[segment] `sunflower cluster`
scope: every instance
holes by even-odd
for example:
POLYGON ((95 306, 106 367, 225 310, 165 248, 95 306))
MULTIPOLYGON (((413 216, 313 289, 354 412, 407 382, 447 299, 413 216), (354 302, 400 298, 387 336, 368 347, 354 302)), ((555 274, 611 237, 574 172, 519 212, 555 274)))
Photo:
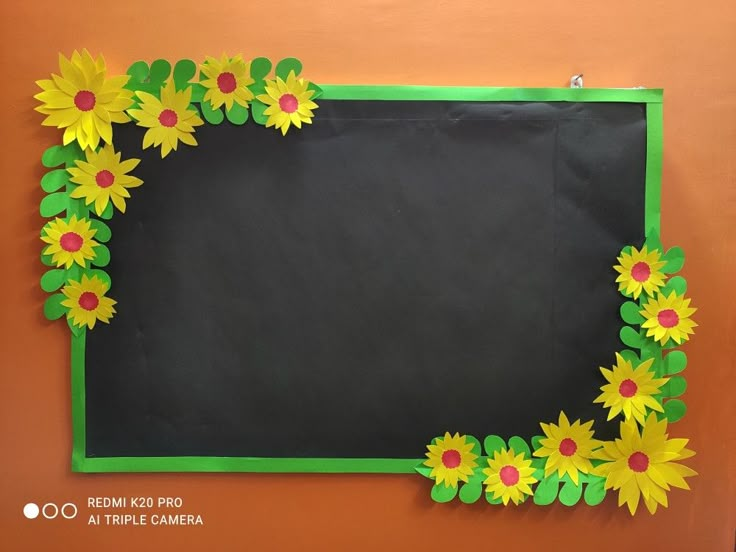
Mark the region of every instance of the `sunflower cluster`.
POLYGON ((205 124, 200 114, 210 123, 220 123, 223 109, 233 124, 243 124, 251 107, 254 121, 266 127, 273 127, 285 135, 290 128, 311 124, 319 87, 298 76, 302 66, 296 59, 288 58, 277 64, 273 80, 266 78, 272 64, 264 58, 257 58, 255 65, 241 56, 207 57, 200 67, 200 81, 192 82, 198 66, 189 60, 180 60, 172 74, 169 62, 159 60, 149 67, 144 61, 132 65, 128 75, 109 76, 104 58, 85 51, 72 53, 70 58, 59 55, 59 73, 37 82, 42 91, 34 96, 42 104, 35 109, 46 117, 41 124, 63 129, 63 146, 50 149, 51 167, 64 163, 66 168, 51 172, 49 182, 59 181, 64 190, 55 194, 65 198, 48 202, 56 206, 48 216, 59 215, 43 227, 41 239, 45 244, 41 259, 54 268, 42 278, 42 288, 48 292, 61 291, 48 299, 44 311, 49 318, 65 316, 75 334, 83 327, 92 329, 97 321, 108 322, 114 313, 114 301, 106 296, 110 279, 102 270, 91 268, 104 266, 109 260, 108 249, 93 238, 110 233, 102 221, 89 218, 90 213, 107 220, 117 211, 124 213, 132 190, 142 185, 144 181, 130 173, 141 163, 139 159, 123 159, 113 144, 113 123, 134 122, 146 129, 142 139, 142 149, 157 147, 163 159, 182 144, 196 147, 195 129, 205 124))

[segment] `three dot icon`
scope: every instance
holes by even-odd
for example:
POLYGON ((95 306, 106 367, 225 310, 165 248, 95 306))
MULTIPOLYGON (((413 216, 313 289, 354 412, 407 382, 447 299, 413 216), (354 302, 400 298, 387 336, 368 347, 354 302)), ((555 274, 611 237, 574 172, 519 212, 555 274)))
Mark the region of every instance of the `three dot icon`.
POLYGON ((54 503, 47 503, 40 507, 35 503, 27 503, 23 508, 23 515, 29 520, 38 518, 40 513, 45 519, 54 519, 60 516, 65 519, 73 519, 77 516, 78 512, 77 506, 73 503, 65 503, 61 506, 58 506, 54 503))

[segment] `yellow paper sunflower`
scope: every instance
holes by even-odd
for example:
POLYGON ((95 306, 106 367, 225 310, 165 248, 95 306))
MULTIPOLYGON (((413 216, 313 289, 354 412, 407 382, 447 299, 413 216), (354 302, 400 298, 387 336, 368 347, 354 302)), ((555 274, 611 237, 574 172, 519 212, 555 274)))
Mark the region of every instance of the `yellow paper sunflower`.
POLYGON ((684 478, 697 475, 696 471, 675 462, 695 455, 693 451, 685 449, 689 439, 668 439, 666 420, 658 421, 653 413, 648 416, 640 434, 638 426, 633 420, 620 423, 621 437, 612 442, 604 442, 603 447, 594 452, 594 458, 606 461, 594 469, 595 474, 606 478, 605 488, 618 490, 618 506, 626 503, 631 514, 635 514, 641 496, 649 512, 654 514, 659 504, 667 508, 668 501, 666 492, 672 487, 690 489, 684 478))
POLYGON ((124 111, 132 105, 132 92, 122 88, 130 77, 126 75, 107 78, 105 60, 100 54, 95 61, 86 49, 80 54, 74 50, 70 60, 60 54, 59 61, 61 76, 52 73, 52 79, 37 81, 37 85, 44 91, 33 96, 43 104, 35 109, 48 117, 41 124, 65 129, 63 140, 64 146, 77 139, 82 149, 97 148, 101 139, 108 144, 112 143, 112 122, 125 123, 130 120, 124 111))
POLYGON ((248 85, 255 83, 250 74, 250 62, 245 62, 239 54, 230 59, 224 53, 220 60, 208 56, 205 63, 200 66, 202 72, 207 78, 201 81, 201 85, 207 88, 203 99, 210 102, 213 109, 218 109, 224 104, 229 111, 235 103, 247 108, 249 101, 255 97, 248 87, 248 85))
POLYGON ((693 328, 698 325, 690 318, 698 309, 690 307, 690 299, 677 295, 674 290, 666 298, 662 293, 647 301, 640 313, 647 320, 640 326, 647 329, 646 335, 663 345, 671 338, 675 343, 680 344, 689 339, 689 335, 694 333, 693 328))
POLYGON ((191 86, 181 91, 176 91, 173 79, 170 79, 162 89, 160 100, 151 94, 141 91, 135 92, 141 101, 139 109, 131 109, 127 112, 136 120, 138 125, 148 129, 143 137, 143 149, 153 146, 161 146, 161 158, 166 157, 171 150, 176 150, 179 141, 192 146, 196 146, 197 142, 193 135, 196 126, 205 124, 195 111, 189 109, 192 91, 191 86))
POLYGON ((525 499, 525 495, 533 495, 531 487, 537 480, 533 475, 535 469, 531 466, 532 460, 525 457, 524 453, 515 454, 513 448, 494 451, 494 457, 487 459, 488 467, 482 471, 487 477, 484 482, 487 492, 493 493, 494 500, 500 498, 505 506, 511 500, 516 506, 525 499))
POLYGON ((107 323, 116 311, 113 306, 117 302, 104 295, 107 291, 107 285, 95 275, 90 278, 83 274, 80 281, 71 280, 61 290, 66 299, 60 304, 69 308, 68 316, 74 325, 81 327, 87 326, 92 330, 97 320, 107 323))
POLYGON ((648 295, 654 295, 664 284, 664 274, 660 271, 666 263, 661 260, 660 252, 656 249, 649 252, 645 244, 640 251, 633 246, 630 253, 623 253, 617 259, 620 264, 613 267, 616 271, 620 273, 616 280, 619 285, 619 290, 627 295, 632 295, 636 300, 643 291, 648 295))
POLYGON ((653 397, 667 381, 667 379, 655 378, 651 368, 654 359, 647 359, 634 368, 632 363, 624 359, 620 354, 616 352, 616 364, 611 370, 600 367, 602 374, 609 383, 604 385, 600 388, 602 392, 594 401, 594 403, 603 403, 604 408, 610 408, 607 419, 611 420, 622 411, 626 420, 633 419, 643 425, 648 409, 663 412, 661 404, 653 397))
POLYGON ((96 233, 96 229, 91 229, 89 220, 83 218, 79 220, 74 214, 68 222, 60 218, 56 218, 45 227, 41 240, 50 245, 44 249, 43 254, 52 256, 51 260, 58 267, 70 268, 75 263, 84 268, 86 261, 94 259, 95 253, 93 248, 99 245, 93 238, 96 233))
POLYGON ((556 471, 559 477, 568 474, 574 483, 578 484, 578 473, 588 474, 593 470, 590 460, 593 450, 601 446, 601 442, 593 438, 594 432, 591 428, 594 421, 589 421, 583 424, 577 419, 571 426, 564 412, 560 412, 558 425, 541 423, 540 425, 546 437, 539 441, 541 447, 533 452, 534 456, 547 458, 545 466, 545 477, 556 471))
POLYGON ((477 467, 476 460, 479 456, 472 452, 474 444, 466 440, 466 436, 458 433, 452 435, 447 431, 443 437, 437 438, 435 444, 428 445, 427 460, 423 463, 432 469, 429 476, 435 480, 435 486, 444 483, 446 487, 457 487, 459 479, 467 483, 469 477, 473 472, 473 468, 477 467))
POLYGON ((285 81, 279 77, 274 80, 266 81, 266 94, 260 95, 256 98, 268 106, 263 113, 268 116, 266 127, 276 126, 285 136, 291 124, 301 129, 302 123, 311 124, 313 116, 313 110, 318 108, 317 104, 311 101, 314 91, 308 90, 309 82, 302 78, 298 79, 292 70, 285 81))
POLYGON ((141 179, 128 174, 132 170, 139 164, 140 159, 130 159, 121 161, 121 154, 114 151, 113 145, 107 145, 98 152, 91 150, 86 151, 86 161, 75 160, 76 166, 67 169, 71 176, 70 181, 78 185, 69 196, 73 198, 84 198, 86 206, 94 202, 95 212, 100 216, 110 201, 124 214, 126 208, 125 198, 131 197, 127 189, 138 187, 143 183, 141 179))

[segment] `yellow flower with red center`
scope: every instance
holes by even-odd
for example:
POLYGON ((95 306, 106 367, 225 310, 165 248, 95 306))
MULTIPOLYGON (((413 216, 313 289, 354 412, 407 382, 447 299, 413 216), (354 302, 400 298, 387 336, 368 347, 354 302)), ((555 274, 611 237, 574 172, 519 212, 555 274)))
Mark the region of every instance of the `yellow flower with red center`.
POLYGON ((86 151, 86 161, 75 160, 77 166, 66 169, 71 175, 70 181, 78 185, 69 196, 73 198, 84 198, 86 206, 94 202, 95 212, 100 216, 111 201, 123 214, 126 209, 125 198, 131 197, 127 189, 138 187, 144 182, 140 179, 127 174, 139 164, 140 159, 130 159, 122 161, 120 152, 115 152, 112 145, 107 145, 98 152, 91 150, 86 151))
POLYGON ((654 373, 650 370, 654 359, 647 359, 634 368, 632 362, 625 360, 620 354, 616 352, 616 364, 611 370, 600 367, 602 374, 609 383, 601 387, 602 394, 595 399, 593 403, 603 403, 604 408, 610 408, 608 415, 609 421, 622 411, 627 421, 632 418, 644 425, 647 409, 663 412, 662 406, 654 397, 668 380, 663 378, 655 378, 654 373))
POLYGON ((649 251, 645 244, 640 251, 631 246, 631 253, 623 252, 617 259, 620 264, 613 267, 616 271, 620 273, 616 280, 619 285, 619 290, 627 295, 633 295, 636 300, 643 291, 650 296, 657 292, 665 284, 664 275, 661 270, 666 263, 661 260, 660 252, 656 249, 649 251))
POLYGON ((95 275, 90 278, 83 274, 80 281, 70 280, 61 290, 66 298, 61 305, 69 308, 68 316, 74 325, 81 327, 87 326, 89 330, 93 328, 97 320, 107 323, 116 311, 113 306, 117 303, 112 299, 105 296, 107 285, 95 275))
POLYGON ((268 116, 266 127, 276 126, 285 135, 292 124, 298 128, 301 128, 302 123, 311 124, 313 116, 313 110, 318 108, 317 104, 311 101, 315 91, 308 89, 310 83, 302 78, 297 78, 294 71, 290 71, 285 81, 279 77, 274 80, 266 81, 266 94, 257 95, 257 99, 268 106, 263 113, 268 116))
POLYGON ((694 333, 693 328, 698 326, 690 317, 698 310, 689 306, 691 300, 672 291, 667 297, 661 294, 649 300, 643 307, 640 313, 646 320, 641 324, 642 328, 647 328, 647 337, 652 337, 663 345, 670 339, 674 340, 678 345, 689 339, 689 335, 694 333))
POLYGON ((249 103, 254 97, 248 86, 254 82, 250 74, 250 62, 245 62, 239 54, 230 59, 224 53, 219 61, 212 57, 207 57, 205 63, 200 66, 202 72, 207 78, 199 83, 207 89, 203 99, 210 102, 213 109, 218 109, 224 104, 227 110, 232 109, 234 102, 247 108, 249 103))
POLYGON ((447 431, 444 436, 436 439, 434 444, 428 445, 427 459, 423 464, 432 468, 429 477, 435 479, 435 486, 444 483, 446 487, 457 487, 459 480, 468 482, 468 476, 473 474, 474 469, 477 465, 476 460, 479 456, 473 452, 474 443, 468 442, 465 435, 451 434, 447 431))
POLYGON ((591 472, 592 466, 590 460, 593 450, 601 446, 601 441, 592 438, 594 433, 591 429, 594 421, 589 421, 582 425, 579 419, 571 425, 564 412, 560 412, 558 425, 552 424, 539 423, 545 435, 539 442, 540 448, 534 451, 533 455, 538 457, 547 458, 545 466, 545 477, 557 471, 559 478, 568 473, 574 484, 578 484, 578 473, 586 474, 591 472))
POLYGON ((196 126, 200 126, 204 124, 195 110, 190 109, 192 88, 188 87, 181 91, 176 91, 173 79, 170 79, 161 90, 161 96, 160 100, 150 93, 140 91, 136 92, 141 101, 139 109, 131 109, 127 112, 136 120, 138 125, 148 129, 143 137, 143 148, 146 149, 151 146, 161 146, 161 157, 164 158, 172 149, 176 150, 179 141, 192 146, 196 146, 197 142, 193 135, 196 126))
POLYGON ((48 244, 42 254, 51 255, 51 260, 58 267, 70 268, 75 263, 84 268, 87 261, 95 258, 95 253, 93 248, 99 245, 93 238, 97 230, 90 228, 91 222, 85 218, 79 219, 74 214, 68 222, 61 218, 57 218, 50 222, 44 229, 41 240, 48 244))
POLYGON ((104 58, 99 55, 95 61, 86 49, 80 54, 74 50, 70 60, 60 54, 59 61, 61 76, 52 73, 52 79, 37 81, 38 86, 44 90, 33 97, 44 103, 35 109, 48 117, 41 124, 65 129, 62 142, 66 145, 77 139, 82 149, 96 149, 101 139, 108 144, 112 143, 112 122, 125 123, 130 120, 124 111, 133 104, 132 92, 123 88, 130 77, 126 75, 107 78, 104 58))
POLYGON ((639 502, 642 497, 647 508, 654 515, 659 504, 667 508, 668 501, 666 492, 672 487, 690 489, 684 478, 697 475, 696 471, 676 462, 694 455, 693 451, 685 449, 689 439, 668 439, 666 419, 658 421, 653 413, 647 417, 640 434, 637 424, 632 420, 620 423, 620 437, 613 442, 604 442, 603 447, 594 452, 594 458, 605 461, 594 469, 595 474, 606 478, 605 488, 618 490, 618 506, 626 504, 631 514, 635 514, 639 502))
POLYGON ((533 495, 531 486, 538 481, 533 475, 535 470, 532 466, 532 460, 525 457, 523 452, 516 455, 513 448, 509 449, 495 450, 493 458, 487 458, 488 467, 482 471, 487 477, 484 482, 486 486, 486 492, 493 493, 494 500, 500 498, 505 506, 511 500, 516 506, 525 499, 525 495, 533 495))

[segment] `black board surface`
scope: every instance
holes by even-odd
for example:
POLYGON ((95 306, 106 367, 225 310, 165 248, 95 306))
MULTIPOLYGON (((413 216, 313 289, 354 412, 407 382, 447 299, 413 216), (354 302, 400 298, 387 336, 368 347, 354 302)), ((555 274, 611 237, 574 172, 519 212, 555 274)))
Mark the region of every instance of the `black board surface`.
POLYGON ((110 273, 118 314, 88 333, 86 355, 87 456, 187 456, 420 458, 431 438, 448 430, 476 435, 539 435, 539 421, 555 421, 561 408, 572 418, 595 419, 600 436, 612 436, 615 428, 605 428, 605 409, 591 403, 603 382, 597 367, 613 363, 618 341, 620 298, 611 267, 621 247, 643 238, 646 139, 645 106, 637 104, 563 103, 382 102, 321 101, 313 125, 282 135, 250 122, 240 128, 227 123, 197 128, 198 147, 182 146, 162 161, 158 149, 141 151, 142 129, 131 124, 115 127, 115 149, 143 161, 134 172, 145 184, 133 190, 126 214, 113 216, 110 273))

